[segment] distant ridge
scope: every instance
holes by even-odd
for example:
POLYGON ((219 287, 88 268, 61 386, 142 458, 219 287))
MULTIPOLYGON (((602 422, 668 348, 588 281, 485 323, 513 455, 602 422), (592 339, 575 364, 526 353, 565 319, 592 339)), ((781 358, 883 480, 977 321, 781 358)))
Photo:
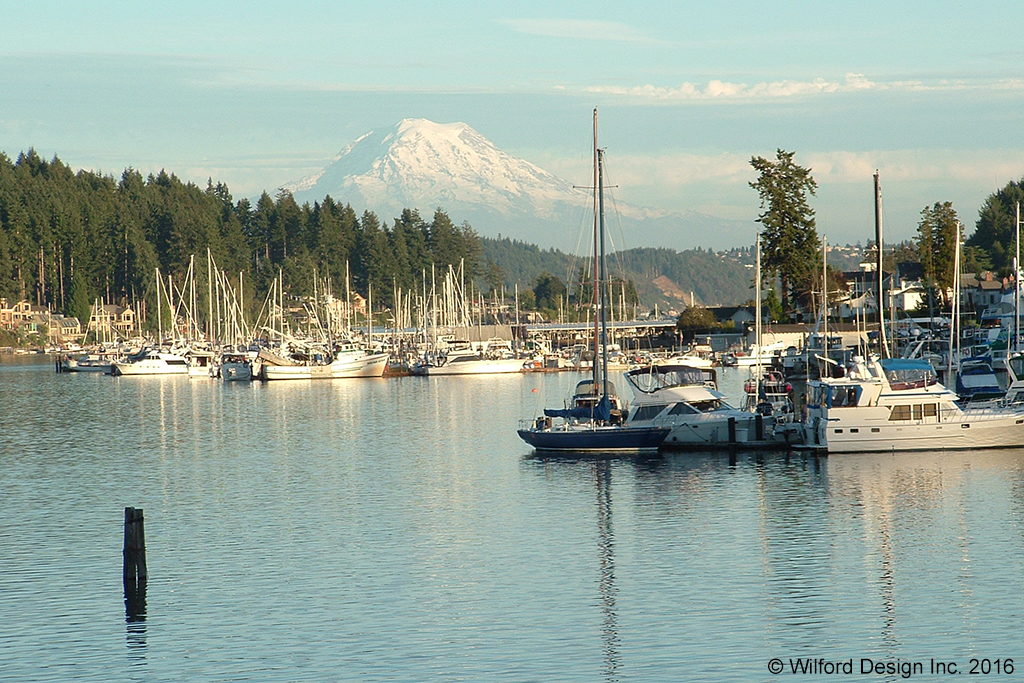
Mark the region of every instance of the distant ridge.
MULTIPOLYGON (((544 247, 571 247, 588 202, 587 192, 529 162, 507 154, 465 123, 440 124, 423 119, 409 118, 388 129, 368 132, 343 149, 321 172, 283 185, 300 203, 321 201, 327 195, 358 210, 371 210, 387 222, 406 208, 415 208, 427 216, 440 206, 457 222, 468 221, 479 234, 490 237, 504 235, 544 247)), ((721 219, 692 212, 672 212, 635 207, 618 202, 616 207, 630 247, 662 247, 680 250, 696 247, 720 249, 752 243, 755 224, 721 219)))

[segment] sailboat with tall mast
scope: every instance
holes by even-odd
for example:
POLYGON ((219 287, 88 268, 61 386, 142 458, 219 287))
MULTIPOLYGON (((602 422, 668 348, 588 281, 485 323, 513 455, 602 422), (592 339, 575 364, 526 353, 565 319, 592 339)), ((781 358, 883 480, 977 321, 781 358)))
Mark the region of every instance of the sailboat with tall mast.
POLYGON ((657 450, 670 431, 668 427, 649 425, 631 425, 622 422, 623 410, 612 382, 608 380, 607 281, 605 258, 604 182, 603 151, 597 145, 597 112, 595 108, 593 121, 594 141, 594 257, 593 264, 594 304, 599 315, 595 315, 593 377, 577 384, 572 405, 564 409, 545 409, 544 415, 520 427, 517 432, 522 439, 539 451, 643 452, 657 450))

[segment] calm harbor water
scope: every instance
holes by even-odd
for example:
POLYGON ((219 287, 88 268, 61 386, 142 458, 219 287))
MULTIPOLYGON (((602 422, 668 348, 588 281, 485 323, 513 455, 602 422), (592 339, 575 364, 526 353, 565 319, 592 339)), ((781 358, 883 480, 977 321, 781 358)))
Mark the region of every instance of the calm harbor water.
MULTIPOLYGON (((0 359, 0 405, 5 419, 0 445, 0 681, 707 681, 832 680, 835 676, 793 675, 789 659, 853 660, 853 680, 902 680, 900 673, 860 674, 861 661, 924 663, 918 680, 947 680, 927 673, 930 659, 954 662, 966 672, 972 659, 1012 659, 1024 671, 1024 450, 818 458, 794 453, 704 453, 604 460, 536 457, 515 435, 516 421, 562 401, 577 377, 571 374, 248 384, 169 378, 57 375, 48 359, 0 359), (124 506, 145 508, 149 573, 144 616, 128 620, 120 571, 124 506), (772 657, 786 663, 781 675, 768 673, 772 657)), ((722 384, 735 390, 739 378, 726 372, 722 384)))

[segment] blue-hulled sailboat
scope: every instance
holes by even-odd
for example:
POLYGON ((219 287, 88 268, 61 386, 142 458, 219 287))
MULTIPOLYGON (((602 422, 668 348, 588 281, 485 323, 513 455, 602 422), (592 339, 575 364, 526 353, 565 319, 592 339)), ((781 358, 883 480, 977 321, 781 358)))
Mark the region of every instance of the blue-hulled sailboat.
POLYGON ((594 452, 633 452, 656 451, 669 433, 671 428, 651 425, 637 426, 623 423, 625 408, 619 401, 613 383, 608 380, 607 359, 607 303, 605 261, 603 182, 603 151, 597 147, 597 113, 594 109, 594 167, 595 179, 594 264, 593 272, 594 290, 594 303, 600 314, 595 316, 594 340, 597 362, 593 363, 593 378, 579 383, 570 406, 564 409, 553 410, 545 409, 544 415, 521 426, 517 433, 522 439, 539 451, 594 452))

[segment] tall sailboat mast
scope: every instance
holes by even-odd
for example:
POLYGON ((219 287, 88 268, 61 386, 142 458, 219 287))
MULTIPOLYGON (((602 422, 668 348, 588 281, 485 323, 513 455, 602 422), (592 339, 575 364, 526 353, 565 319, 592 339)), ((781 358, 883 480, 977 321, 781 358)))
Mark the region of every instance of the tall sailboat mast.
POLYGON ((595 312, 594 319, 594 352, 592 366, 595 396, 599 397, 603 392, 601 372, 599 361, 601 351, 600 347, 601 341, 599 333, 598 307, 599 303, 598 296, 599 277, 598 268, 598 253, 601 228, 600 224, 598 150, 597 123, 597 107, 593 111, 593 186, 594 190, 593 209, 594 216, 593 233, 593 251, 592 280, 593 284, 592 303, 595 312))
POLYGON ((880 181, 879 171, 874 174, 876 243, 877 255, 877 299, 879 330, 880 335, 879 339, 880 353, 883 358, 889 357, 889 351, 885 328, 883 289, 883 253, 882 230, 882 211, 880 181))
POLYGON ((760 384, 762 377, 762 360, 761 356, 762 342, 762 312, 761 289, 761 265, 760 242, 760 234, 757 233, 755 247, 756 252, 755 257, 755 341, 757 349, 755 376, 755 396, 760 396, 760 384))
POLYGON ((1014 321, 1014 340, 1010 352, 1016 352, 1020 350, 1020 276, 1021 271, 1020 254, 1020 227, 1021 223, 1020 214, 1020 203, 1019 200, 1016 204, 1015 233, 1016 250, 1014 262, 1014 321))
MULTIPOLYGON (((607 279, 605 259, 605 238, 603 184, 603 150, 597 150, 597 156, 599 169, 598 178, 600 245, 599 277, 595 282, 595 287, 600 288, 600 313, 601 339, 600 356, 602 369, 601 373, 603 381, 607 382, 608 373, 607 368, 607 291, 605 285, 607 279)), ((605 393, 606 387, 602 383, 600 391, 602 397, 605 393)))

